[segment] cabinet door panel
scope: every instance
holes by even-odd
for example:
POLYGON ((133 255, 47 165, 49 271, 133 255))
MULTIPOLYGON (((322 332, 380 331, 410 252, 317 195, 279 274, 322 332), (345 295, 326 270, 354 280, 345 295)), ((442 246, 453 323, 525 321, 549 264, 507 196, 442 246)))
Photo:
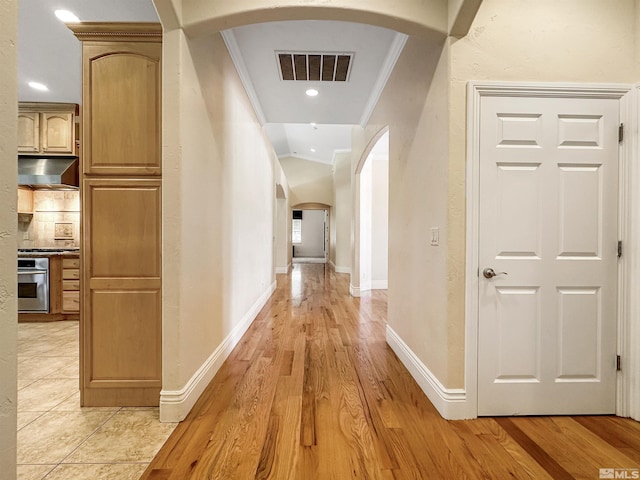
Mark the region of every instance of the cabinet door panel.
POLYGON ((79 291, 63 291, 62 296, 62 309, 64 313, 75 313, 79 312, 79 291))
POLYGON ((38 112, 19 112, 18 119, 18 153, 36 153, 40 151, 40 127, 39 123, 40 116, 38 112))
POLYGON ((79 268, 80 266, 79 258, 64 258, 63 261, 63 268, 79 268))
POLYGON ((160 386, 161 325, 157 321, 161 309, 160 292, 156 290, 128 289, 124 288, 120 290, 93 290, 91 301, 93 313, 91 322, 92 336, 90 369, 91 373, 90 384, 95 387, 104 386, 112 387, 116 381, 138 382, 140 386, 160 386))
POLYGON ((80 287, 80 281, 78 280, 63 280, 63 290, 66 291, 78 291, 80 287))
POLYGON ((161 46, 156 44, 143 44, 134 50, 127 48, 113 52, 106 52, 104 46, 88 46, 85 50, 84 66, 88 82, 85 92, 85 121, 86 135, 84 157, 85 174, 118 175, 159 175, 161 166, 160 115, 161 96, 160 67, 161 46))
POLYGON ((159 178, 134 179, 114 178, 92 178, 83 181, 83 280, 80 286, 82 302, 81 344, 82 392, 84 405, 158 405, 161 382, 161 249, 161 182, 159 178))
POLYGON ((66 269, 66 267, 63 271, 63 279, 66 280, 75 280, 80 278, 80 276, 79 269, 66 269))
POLYGON ((159 209, 160 201, 160 187, 157 181, 134 181, 124 182, 116 181, 93 181, 85 191, 87 214, 85 228, 89 237, 88 244, 91 254, 91 261, 85 264, 93 278, 134 277, 144 277, 153 278, 160 277, 161 268, 159 239, 161 234, 161 221, 159 209))
POLYGON ((74 115, 71 113, 42 113, 42 151, 47 153, 74 154, 74 115))
POLYGON ((18 198, 17 209, 18 213, 33 213, 34 211, 33 191, 29 189, 20 187, 18 190, 18 198))

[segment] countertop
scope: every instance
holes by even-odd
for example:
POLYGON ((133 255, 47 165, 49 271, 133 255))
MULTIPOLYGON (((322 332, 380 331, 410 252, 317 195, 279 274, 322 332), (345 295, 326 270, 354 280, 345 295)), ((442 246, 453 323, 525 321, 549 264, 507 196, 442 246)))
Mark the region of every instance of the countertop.
POLYGON ((79 257, 79 250, 70 250, 68 251, 61 251, 63 252, 55 251, 23 252, 18 252, 18 258, 34 258, 41 257, 62 256, 79 257))

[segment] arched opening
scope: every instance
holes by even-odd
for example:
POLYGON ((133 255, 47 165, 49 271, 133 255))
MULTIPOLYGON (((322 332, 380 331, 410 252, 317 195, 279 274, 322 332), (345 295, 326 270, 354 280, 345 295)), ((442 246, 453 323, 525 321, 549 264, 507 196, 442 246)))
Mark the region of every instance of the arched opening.
POLYGON ((357 200, 354 210, 354 252, 353 257, 354 265, 350 291, 353 296, 359 296, 363 292, 380 289, 386 289, 388 284, 389 177, 389 130, 386 126, 372 139, 361 157, 355 170, 355 188, 357 200))
POLYGON ((388 130, 376 143, 372 150, 368 155, 360 174, 360 210, 360 292, 382 289, 387 289, 388 281, 388 205, 389 183, 389 153, 388 149, 389 133, 388 130))
MULTIPOLYGON (((250 228, 261 225, 255 209, 264 209, 257 196, 262 192, 259 181, 271 175, 256 164, 256 152, 277 161, 269 147, 253 140, 259 128, 261 143, 265 140, 264 130, 252 112, 240 79, 220 34, 199 27, 214 28, 203 13, 201 23, 193 22, 193 11, 184 30, 165 28, 164 99, 165 169, 183 174, 167 177, 163 207, 165 217, 188 225, 186 214, 198 206, 194 196, 197 191, 222 192, 220 198, 208 198, 232 209, 222 213, 211 237, 199 241, 216 249, 210 253, 220 260, 219 276, 209 290, 218 289, 224 292, 214 321, 210 314, 203 329, 205 300, 190 297, 190 291, 179 288, 191 272, 200 268, 186 256, 194 239, 165 227, 165 245, 178 255, 164 255, 165 270, 177 273, 166 279, 163 318, 167 325, 163 348, 165 368, 162 405, 163 419, 182 418, 201 390, 192 385, 206 384, 218 368, 206 344, 223 345, 226 352, 235 345, 266 295, 264 266, 251 267, 250 260, 260 260, 265 243, 273 250, 262 232, 253 234, 250 228), (191 159, 204 152, 215 157, 207 166, 212 172, 207 179, 191 168, 191 159), (180 195, 186 184, 194 198, 180 195), (175 108, 175 98, 182 99, 183 108, 175 108), (254 242, 249 246, 245 240, 252 233, 254 242), (244 169, 236 174, 237 165, 244 169)), ((336 195, 322 203, 329 205, 336 225, 347 225, 335 233, 336 259, 345 258, 352 282, 360 283, 359 202, 356 168, 358 163, 365 160, 378 139, 388 130, 392 131, 393 141, 388 153, 389 165, 390 232, 401 228, 412 234, 421 229, 422 219, 404 208, 428 192, 439 201, 432 202, 441 217, 446 215, 446 189, 441 188, 448 158, 447 141, 441 133, 446 124, 447 64, 446 46, 432 28, 407 21, 399 21, 386 7, 372 15, 341 8, 308 8, 276 9, 283 17, 275 18, 272 11, 259 18, 260 9, 247 13, 244 22, 238 16, 227 26, 248 24, 259 20, 332 19, 328 12, 348 14, 339 20, 365 22, 415 35, 409 37, 380 97, 373 99, 374 107, 365 121, 351 128, 352 150, 342 155, 346 174, 341 180, 344 187, 338 204, 336 195), (424 166, 438 163, 440 171, 424 184, 419 177, 406 173, 418 168, 422 177, 424 166), (429 161, 424 159, 427 144, 429 161), (423 131, 416 135, 419 124, 423 131), (427 126, 420 125, 428 117, 427 126)), ((428 253, 442 259, 446 257, 444 249, 427 251, 415 249, 410 255, 392 255, 408 246, 389 234, 389 283, 399 286, 392 295, 401 295, 389 315, 389 325, 395 317, 401 319, 394 326, 402 337, 420 342, 424 332, 410 333, 412 319, 422 315, 415 303, 405 301, 408 296, 426 296, 423 292, 415 293, 415 286, 429 284, 425 271, 415 269, 415 260, 428 253)), ((447 377, 447 349, 431 350, 423 343, 409 346, 423 356, 437 356, 437 373, 447 377)), ((434 300, 438 308, 436 333, 446 332, 446 295, 439 294, 434 300)), ((267 212, 277 221, 280 200, 276 199, 275 212, 267 212)), ((296 201, 293 193, 288 199, 292 206, 306 201, 296 201)), ((232 18, 221 14, 217 20, 232 18)), ((276 266, 285 267, 278 258, 276 266)))

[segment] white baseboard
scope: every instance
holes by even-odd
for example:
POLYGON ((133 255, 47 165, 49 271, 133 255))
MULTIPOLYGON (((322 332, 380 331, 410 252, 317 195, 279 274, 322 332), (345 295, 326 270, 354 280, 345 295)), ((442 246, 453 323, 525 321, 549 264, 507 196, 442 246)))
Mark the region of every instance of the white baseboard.
POLYGON ((276 267, 276 274, 287 274, 289 270, 289 269, 288 265, 287 267, 276 267))
POLYGON ((326 259, 323 257, 294 257, 293 259, 293 263, 326 263, 326 259))
POLYGON ((371 289, 374 290, 384 290, 388 289, 388 280, 372 280, 371 283, 371 289))
POLYGON ((184 387, 178 390, 162 390, 160 394, 160 422, 178 422, 183 420, 220 368, 270 297, 276 289, 275 281, 265 291, 243 317, 238 324, 200 367, 189 380, 184 387))
POLYGON ((363 292, 368 292, 372 290, 384 290, 388 289, 388 280, 372 280, 368 282, 361 283, 359 288, 350 285, 350 291, 352 296, 357 297, 361 296, 363 292), (355 291, 358 294, 354 294, 355 291))
POLYGON ((475 418, 475 415, 469 413, 469 408, 466 393, 464 389, 446 389, 435 376, 413 352, 388 324, 387 326, 386 333, 387 342, 392 349, 396 354, 418 384, 422 390, 444 419, 451 420, 457 420, 475 418))
POLYGON ((351 268, 347 267, 336 266, 333 262, 330 262, 331 265, 336 273, 340 273, 351 274, 351 268))

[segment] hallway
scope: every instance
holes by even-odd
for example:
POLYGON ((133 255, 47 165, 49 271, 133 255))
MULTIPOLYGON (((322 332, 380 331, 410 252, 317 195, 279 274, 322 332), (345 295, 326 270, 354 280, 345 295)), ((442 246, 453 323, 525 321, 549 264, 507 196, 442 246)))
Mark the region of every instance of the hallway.
POLYGON ((386 291, 375 291, 370 297, 350 298, 348 275, 335 273, 324 264, 296 264, 288 275, 278 275, 278 288, 186 419, 177 426, 141 479, 251 479, 255 478, 292 479, 384 479, 525 478, 544 479, 599 478, 599 468, 640 468, 640 423, 615 417, 542 417, 486 418, 470 421, 444 421, 385 342, 386 291))

